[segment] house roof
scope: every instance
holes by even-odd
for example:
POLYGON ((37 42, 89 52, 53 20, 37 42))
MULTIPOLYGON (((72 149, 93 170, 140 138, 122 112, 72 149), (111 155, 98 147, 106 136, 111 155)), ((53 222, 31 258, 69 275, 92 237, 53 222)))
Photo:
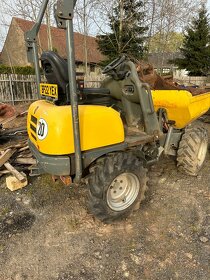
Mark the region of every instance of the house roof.
MULTIPOLYGON (((64 29, 60 29, 55 27, 51 27, 52 41, 53 48, 55 48, 62 57, 67 57, 66 50, 66 33, 64 29)), ((93 63, 97 64, 98 63, 104 59, 104 57, 100 52, 98 49, 98 44, 97 46, 96 38, 91 36, 87 36, 87 53, 88 63, 93 63)), ((74 32, 75 55, 75 60, 78 62, 84 62, 84 35, 77 32, 74 32)), ((40 42, 40 46, 43 51, 48 49, 47 30, 47 26, 46 24, 42 24, 40 28, 39 37, 40 42)), ((34 23, 35 22, 14 17, 13 19, 22 31, 25 32, 29 30, 33 27, 34 23)))

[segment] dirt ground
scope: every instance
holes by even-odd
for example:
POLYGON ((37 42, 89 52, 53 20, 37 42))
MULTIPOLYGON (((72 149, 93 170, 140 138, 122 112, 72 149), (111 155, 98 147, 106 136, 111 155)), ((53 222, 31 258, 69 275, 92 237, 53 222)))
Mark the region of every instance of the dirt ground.
MULTIPOLYGON (((132 279, 136 280, 151 279, 171 280, 175 279, 210 280, 210 151, 208 151, 207 159, 203 168, 198 177, 191 177, 178 173, 175 162, 173 158, 164 158, 149 171, 150 181, 146 199, 141 206, 139 210, 126 220, 112 225, 105 225, 95 219, 87 212, 85 200, 87 195, 87 191, 84 186, 70 188, 64 187, 60 182, 52 183, 50 176, 45 175, 31 180, 29 186, 22 190, 12 193, 5 187, 5 178, 0 179, 0 280, 66 280, 70 279, 85 280, 132 279)), ((205 124, 206 127, 210 130, 210 124, 205 124)))

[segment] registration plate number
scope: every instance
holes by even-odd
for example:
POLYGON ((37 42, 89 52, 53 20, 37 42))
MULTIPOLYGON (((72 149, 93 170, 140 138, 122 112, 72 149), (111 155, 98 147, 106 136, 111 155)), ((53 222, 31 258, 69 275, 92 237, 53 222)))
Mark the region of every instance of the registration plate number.
POLYGON ((43 96, 50 97, 54 99, 58 99, 58 88, 57 84, 51 84, 41 83, 40 86, 40 94, 43 96))

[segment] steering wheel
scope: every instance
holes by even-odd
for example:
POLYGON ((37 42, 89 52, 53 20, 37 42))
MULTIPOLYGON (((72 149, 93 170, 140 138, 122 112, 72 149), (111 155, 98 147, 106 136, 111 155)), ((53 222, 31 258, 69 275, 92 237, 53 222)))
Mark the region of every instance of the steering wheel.
POLYGON ((103 69, 102 73, 105 74, 106 74, 112 70, 113 70, 121 64, 126 60, 126 56, 124 55, 116 59, 109 64, 103 69))

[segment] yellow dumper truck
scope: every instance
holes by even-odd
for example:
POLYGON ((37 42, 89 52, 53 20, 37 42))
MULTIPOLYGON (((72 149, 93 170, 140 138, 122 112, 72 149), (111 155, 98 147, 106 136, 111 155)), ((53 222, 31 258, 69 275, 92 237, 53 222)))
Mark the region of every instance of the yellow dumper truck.
POLYGON ((143 199, 147 188, 147 166, 156 163, 162 154, 176 156, 178 168, 190 175, 197 175, 204 162, 207 151, 208 143, 207 131, 203 128, 189 125, 210 108, 210 94, 205 94, 193 97, 188 91, 151 91, 148 85, 140 81, 134 64, 125 56, 118 58, 104 68, 103 72, 106 76, 100 88, 79 88, 76 83, 72 20, 74 7, 77 1, 58 1, 55 11, 56 20, 59 27, 66 30, 68 58, 67 62, 54 52, 44 52, 41 57, 42 67, 47 80, 47 84, 41 84, 36 44, 36 37, 48 1, 44 0, 36 25, 26 35, 26 39, 29 61, 35 63, 37 81, 40 85, 40 100, 33 103, 30 107, 28 114, 28 129, 30 149, 37 160, 37 165, 32 168, 32 175, 48 173, 61 178, 65 183, 73 182, 78 184, 82 181, 86 183, 89 190, 89 196, 88 205, 91 213, 104 222, 109 222, 127 216, 130 212, 138 207, 143 199))

